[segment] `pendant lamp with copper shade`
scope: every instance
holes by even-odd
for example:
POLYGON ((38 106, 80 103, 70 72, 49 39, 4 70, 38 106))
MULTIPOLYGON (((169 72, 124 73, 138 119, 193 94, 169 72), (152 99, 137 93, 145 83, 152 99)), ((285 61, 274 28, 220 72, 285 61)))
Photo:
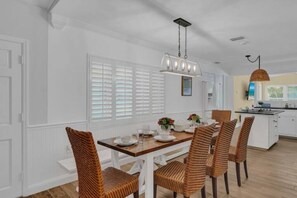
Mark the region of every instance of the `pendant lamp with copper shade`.
POLYGON ((252 72, 251 76, 250 77, 250 82, 261 81, 270 81, 270 78, 266 70, 260 68, 260 55, 256 58, 257 59, 253 61, 249 59, 251 55, 246 55, 246 59, 247 58, 249 62, 254 63, 255 63, 257 60, 259 64, 259 68, 252 72))

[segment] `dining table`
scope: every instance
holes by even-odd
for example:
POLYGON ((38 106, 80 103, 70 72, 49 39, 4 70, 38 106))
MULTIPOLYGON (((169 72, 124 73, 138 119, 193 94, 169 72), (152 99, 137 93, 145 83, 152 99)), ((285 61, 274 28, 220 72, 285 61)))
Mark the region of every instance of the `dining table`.
MULTIPOLYGON (((143 162, 139 177, 139 194, 145 193, 145 197, 149 198, 153 197, 154 175, 154 158, 176 150, 182 149, 189 148, 191 141, 193 137, 193 133, 171 131, 171 134, 176 138, 172 141, 168 142, 162 142, 155 140, 154 136, 150 136, 144 137, 142 142, 129 146, 120 146, 114 142, 118 138, 110 138, 96 141, 98 144, 105 147, 110 148, 111 152, 111 161, 114 168, 120 169, 119 156, 119 152, 123 153, 136 158, 136 160, 143 162)), ((217 136, 216 132, 213 136, 217 136)))

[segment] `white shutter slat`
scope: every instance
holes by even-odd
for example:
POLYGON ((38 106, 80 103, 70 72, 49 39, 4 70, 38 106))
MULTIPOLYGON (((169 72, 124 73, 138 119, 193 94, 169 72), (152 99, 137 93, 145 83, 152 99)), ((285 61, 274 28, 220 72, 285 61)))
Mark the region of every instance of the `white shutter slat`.
POLYGON ((150 113, 150 72, 149 70, 141 69, 136 69, 135 74, 135 114, 138 115, 145 115, 150 113))
POLYGON ((90 64, 91 75, 90 73, 91 80, 91 120, 111 120, 112 116, 112 67, 110 64, 106 64, 92 61, 90 64))
POLYGON ((133 71, 132 67, 118 66, 117 66, 115 70, 115 76, 116 80, 115 81, 115 101, 116 109, 115 113, 116 115, 116 119, 125 119, 132 118, 133 110, 133 71))
POLYGON ((152 114, 163 114, 165 111, 165 81, 164 74, 162 74, 158 72, 152 72, 152 81, 151 85, 152 89, 151 91, 152 109, 152 114))

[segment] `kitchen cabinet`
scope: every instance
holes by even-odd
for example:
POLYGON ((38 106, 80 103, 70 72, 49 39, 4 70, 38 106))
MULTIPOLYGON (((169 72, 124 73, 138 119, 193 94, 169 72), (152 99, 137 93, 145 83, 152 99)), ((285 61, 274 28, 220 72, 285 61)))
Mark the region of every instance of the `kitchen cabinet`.
POLYGON ((280 113, 278 119, 279 125, 279 134, 285 136, 293 137, 297 137, 297 110, 285 110, 285 112, 281 114, 280 113))

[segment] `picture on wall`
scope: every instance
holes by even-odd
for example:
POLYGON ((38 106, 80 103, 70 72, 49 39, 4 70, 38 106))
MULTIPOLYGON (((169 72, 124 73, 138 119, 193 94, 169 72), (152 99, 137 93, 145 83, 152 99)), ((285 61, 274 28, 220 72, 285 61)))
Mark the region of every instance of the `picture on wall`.
POLYGON ((181 92, 182 96, 192 96, 192 77, 188 77, 182 76, 182 88, 181 92))

